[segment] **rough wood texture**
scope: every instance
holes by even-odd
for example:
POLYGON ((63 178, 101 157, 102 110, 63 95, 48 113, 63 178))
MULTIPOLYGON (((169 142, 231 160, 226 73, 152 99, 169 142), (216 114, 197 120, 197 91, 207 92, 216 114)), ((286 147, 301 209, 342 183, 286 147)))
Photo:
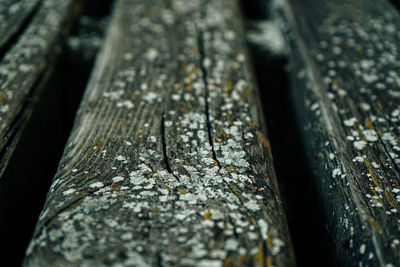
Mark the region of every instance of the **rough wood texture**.
POLYGON ((112 19, 106 40, 81 106, 70 138, 28 251, 24 266, 68 265, 97 266, 288 266, 295 265, 284 214, 281 205, 260 106, 245 48, 244 36, 237 2, 229 0, 161 1, 118 0, 115 5, 112 19))
POLYGON ((400 18, 396 10, 385 1, 353 0, 344 2, 340 1, 290 1, 275 1, 275 9, 288 35, 291 53, 292 101, 296 107, 299 121, 304 133, 303 137, 327 219, 327 226, 336 248, 337 264, 345 266, 394 266, 400 263, 400 221, 399 217, 400 187, 400 148, 399 144, 400 116, 400 50, 400 18))
POLYGON ((29 23, 29 21, 35 12, 35 10, 39 5, 39 0, 0 0, 0 52, 7 48, 3 47, 8 44, 12 39, 17 37, 19 31, 23 29, 25 23, 29 23))
MULTIPOLYGON (((73 0, 62 1, 50 0, 45 0, 40 5, 23 32, 18 38, 17 42, 10 47, 5 53, 0 62, 0 151, 1 155, 0 164, 0 177, 4 170, 22 131, 23 126, 29 118, 31 110, 26 108, 29 104, 33 96, 38 93, 35 89, 51 69, 54 62, 56 52, 60 49, 62 35, 68 28, 68 22, 72 17, 72 6, 73 0)), ((20 2, 18 6, 25 6, 24 2, 20 2)))

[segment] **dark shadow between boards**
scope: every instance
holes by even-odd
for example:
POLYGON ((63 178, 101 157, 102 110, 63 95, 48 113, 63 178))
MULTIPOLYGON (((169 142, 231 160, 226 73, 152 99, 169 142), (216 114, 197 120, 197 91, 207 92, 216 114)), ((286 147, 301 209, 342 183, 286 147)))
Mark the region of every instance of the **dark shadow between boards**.
MULTIPOLYGON (((252 58, 262 103, 269 137, 271 144, 275 168, 286 214, 298 266, 334 266, 333 248, 325 227, 322 207, 318 206, 317 195, 310 170, 302 144, 301 127, 297 121, 291 100, 289 76, 286 70, 288 63, 287 57, 271 54, 259 45, 249 42, 248 47, 252 58)), ((270 19, 268 8, 268 1, 255 0, 249 1, 242 0, 241 4, 245 19, 245 31, 251 30, 254 20, 263 20, 270 19)))
MULTIPOLYGON (((1 180, 2 186, 1 199, 4 217, 0 219, 0 251, 1 257, 0 266, 20 266, 37 222, 53 178, 55 174, 71 129, 73 125, 74 118, 89 77, 98 47, 93 47, 94 51, 90 51, 90 47, 85 48, 89 55, 83 56, 82 49, 72 49, 67 40, 64 46, 55 66, 52 70, 45 70, 51 73, 37 96, 28 100, 26 105, 33 111, 31 116, 23 131, 18 143, 1 180)), ((91 27, 81 21, 82 17, 90 17, 92 22, 104 23, 102 19, 109 14, 111 1, 83 0, 82 5, 82 12, 75 22, 70 33, 69 39, 82 31, 81 27, 86 27, 85 31, 93 31, 93 35, 101 38, 103 25, 91 27)))
POLYGON ((389 0, 389 2, 391 2, 394 7, 399 11, 400 11, 400 0, 389 0))

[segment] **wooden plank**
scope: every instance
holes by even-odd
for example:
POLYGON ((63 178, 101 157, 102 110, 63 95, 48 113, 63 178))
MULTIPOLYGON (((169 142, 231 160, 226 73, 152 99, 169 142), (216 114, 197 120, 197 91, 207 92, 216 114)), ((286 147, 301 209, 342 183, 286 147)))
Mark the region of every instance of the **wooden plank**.
MULTIPOLYGON (((41 123, 51 121, 51 115, 45 114, 41 116, 41 112, 47 112, 47 108, 39 107, 43 102, 39 102, 43 97, 54 100, 61 93, 48 93, 48 88, 52 78, 55 63, 63 41, 63 36, 68 29, 72 16, 72 1, 60 1, 45 0, 36 5, 29 15, 24 14, 22 9, 36 2, 18 1, 18 7, 8 6, 9 9, 15 9, 12 16, 20 16, 25 21, 19 22, 13 18, 1 23, 0 32, 4 30, 2 26, 13 27, 6 23, 20 23, 20 29, 13 32, 5 45, 1 47, 0 58, 0 228, 2 232, 0 236, 0 250, 3 256, 2 263, 14 265, 22 261, 22 256, 33 230, 31 218, 39 212, 34 205, 40 205, 43 199, 37 196, 32 200, 35 185, 46 185, 46 180, 43 176, 51 167, 47 166, 39 167, 34 164, 43 162, 48 155, 41 155, 45 151, 52 152, 56 151, 57 144, 46 144, 52 148, 38 149, 34 152, 30 149, 39 147, 47 133, 38 134, 41 123), (28 175, 17 176, 29 168, 28 175), (34 120, 39 121, 36 127, 32 126, 34 120), (41 159, 29 158, 33 154, 41 159), (20 151, 24 148, 28 148, 27 152, 20 151)), ((52 125, 52 136, 46 140, 50 142, 59 138, 59 133, 57 125, 52 125)), ((46 103, 46 107, 52 107, 55 103, 46 103)), ((58 109, 51 109, 53 113, 57 115, 58 109)), ((3 31, 1 39, 9 33, 3 31)), ((2 0, 2 4, 11 2, 2 0)), ((60 87, 52 87, 53 91, 60 87)))
POLYGON ((34 230, 36 222, 45 201, 47 192, 54 174, 68 136, 65 125, 66 121, 60 119, 63 113, 65 92, 62 90, 61 81, 54 79, 57 74, 53 72, 46 72, 46 77, 42 77, 41 82, 37 86, 30 102, 24 109, 24 113, 29 119, 18 132, 16 144, 13 148, 12 155, 1 177, 0 186, 0 229, 7 229, 0 234, 0 250, 2 254, 2 264, 8 266, 18 266, 22 264, 26 248, 29 243, 34 230))
POLYGON ((303 132, 303 138, 316 183, 327 219, 327 226, 335 245, 337 264, 341 266, 396 266, 400 261, 400 222, 399 218, 400 184, 399 132, 400 128, 400 76, 398 71, 400 66, 400 17, 394 8, 385 0, 373 1, 357 0, 345 1, 285 1, 275 1, 275 11, 287 34, 290 48, 292 89, 292 102, 296 107, 299 124, 303 132))
POLYGON ((284 213, 282 209, 260 105, 246 51, 241 18, 237 2, 229 0, 161 1, 118 0, 115 6, 104 47, 98 60, 77 116, 76 121, 26 257, 25 266, 62 265, 80 265, 173 266, 272 266, 290 266, 295 264, 284 213))
POLYGON ((35 93, 35 89, 43 77, 46 77, 45 73, 50 71, 55 60, 56 53, 60 50, 62 42, 61 36, 68 30, 68 23, 72 18, 72 6, 73 0, 59 2, 54 0, 45 0, 41 5, 38 11, 31 20, 31 21, 16 43, 10 47, 0 62, 0 152, 2 156, 0 160, 0 178, 11 156, 22 130, 24 123, 29 119, 29 112, 25 112, 25 108, 31 101, 35 93))
POLYGON ((12 39, 18 37, 18 32, 23 31, 26 26, 25 24, 28 24, 31 18, 34 14, 36 10, 39 5, 39 0, 1 0, 0 3, 0 53, 1 51, 5 52, 5 45, 13 41, 12 39))

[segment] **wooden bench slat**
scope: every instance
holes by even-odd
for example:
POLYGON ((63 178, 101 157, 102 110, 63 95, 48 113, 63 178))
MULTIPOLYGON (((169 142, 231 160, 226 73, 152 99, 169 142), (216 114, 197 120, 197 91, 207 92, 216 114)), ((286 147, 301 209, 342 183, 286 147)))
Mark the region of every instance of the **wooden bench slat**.
POLYGON ((0 151, 2 155, 0 162, 0 177, 3 172, 18 140, 22 127, 29 117, 25 110, 27 106, 38 92, 35 93, 35 89, 42 81, 46 74, 50 72, 55 60, 54 56, 60 49, 62 35, 68 28, 67 26, 72 17, 72 6, 73 0, 69 0, 60 2, 53 0, 45 0, 41 5, 29 24, 18 40, 5 54, 0 63, 0 151))
POLYGON ((0 226, 2 230, 0 236, 0 250, 4 256, 2 261, 3 265, 14 265, 22 261, 22 257, 29 238, 33 231, 33 224, 42 204, 44 196, 40 196, 41 185, 46 186, 46 173, 52 170, 50 157, 56 157, 58 144, 53 142, 62 138, 61 129, 55 114, 61 114, 61 108, 56 103, 61 97, 60 87, 54 80, 56 62, 66 33, 69 29, 73 17, 72 8, 72 0, 63 1, 49 0, 38 1, 34 0, 9 1, 4 0, 0 2, 0 153, 0 226), (48 122, 55 122, 52 126, 48 122), (43 163, 48 165, 39 167, 43 163), (49 109, 53 115, 49 115, 49 109))
POLYGON ((39 0, 2 0, 0 3, 0 51, 2 51, 4 47, 21 29, 26 21, 32 16, 35 11, 36 7, 39 6, 39 0))
POLYGON ((119 264, 147 266, 154 265, 242 266, 246 265, 263 266, 267 265, 286 266, 295 265, 284 213, 281 204, 260 105, 247 54, 238 3, 230 0, 162 1, 119 0, 115 3, 112 19, 102 53, 98 59, 79 111, 76 121, 26 257, 25 266, 90 264, 103 265, 119 264))
POLYGON ((339 265, 354 266, 394 266, 400 262, 400 222, 399 218, 400 184, 399 132, 400 128, 400 50, 400 21, 399 14, 386 0, 372 1, 363 0, 339 1, 293 1, 276 1, 277 18, 281 20, 288 35, 291 52, 292 101, 298 113, 299 122, 303 130, 303 138, 327 219, 327 227, 335 243, 336 257, 339 265))

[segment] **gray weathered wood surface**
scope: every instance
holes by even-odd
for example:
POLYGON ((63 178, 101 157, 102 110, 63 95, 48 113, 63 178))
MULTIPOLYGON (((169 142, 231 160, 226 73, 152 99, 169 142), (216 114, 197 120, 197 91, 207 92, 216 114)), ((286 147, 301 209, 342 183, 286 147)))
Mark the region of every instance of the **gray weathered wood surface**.
MULTIPOLYGON (((72 6, 73 0, 62 1, 50 0, 44 0, 37 9, 36 13, 32 15, 30 22, 23 31, 15 43, 11 45, 8 51, 6 51, 0 62, 0 151, 1 155, 0 164, 0 177, 5 169, 20 135, 24 124, 28 119, 31 111, 27 107, 37 92, 34 90, 52 68, 55 60, 55 56, 61 45, 61 36, 68 28, 68 23, 72 18, 72 6)), ((20 1, 20 9, 26 5, 31 6, 20 1)))
POLYGON ((28 23, 31 17, 35 12, 35 8, 39 7, 39 0, 1 0, 0 3, 0 51, 3 51, 4 46, 9 42, 10 42, 13 37, 17 37, 18 32, 23 28, 25 23, 28 23))
POLYGON ((282 208, 258 96, 246 50, 241 16, 237 2, 229 0, 161 1, 117 0, 115 6, 107 37, 76 118, 75 124, 28 251, 24 266, 154 266, 293 266, 294 259, 284 213, 282 208))
POLYGON ((276 14, 289 38, 292 84, 292 101, 298 113, 299 123, 303 130, 303 138, 327 219, 327 227, 335 244, 337 264, 345 266, 398 266, 400 262, 400 147, 399 143, 400 117, 400 16, 386 0, 316 1, 307 0, 303 1, 275 1, 276 14))

